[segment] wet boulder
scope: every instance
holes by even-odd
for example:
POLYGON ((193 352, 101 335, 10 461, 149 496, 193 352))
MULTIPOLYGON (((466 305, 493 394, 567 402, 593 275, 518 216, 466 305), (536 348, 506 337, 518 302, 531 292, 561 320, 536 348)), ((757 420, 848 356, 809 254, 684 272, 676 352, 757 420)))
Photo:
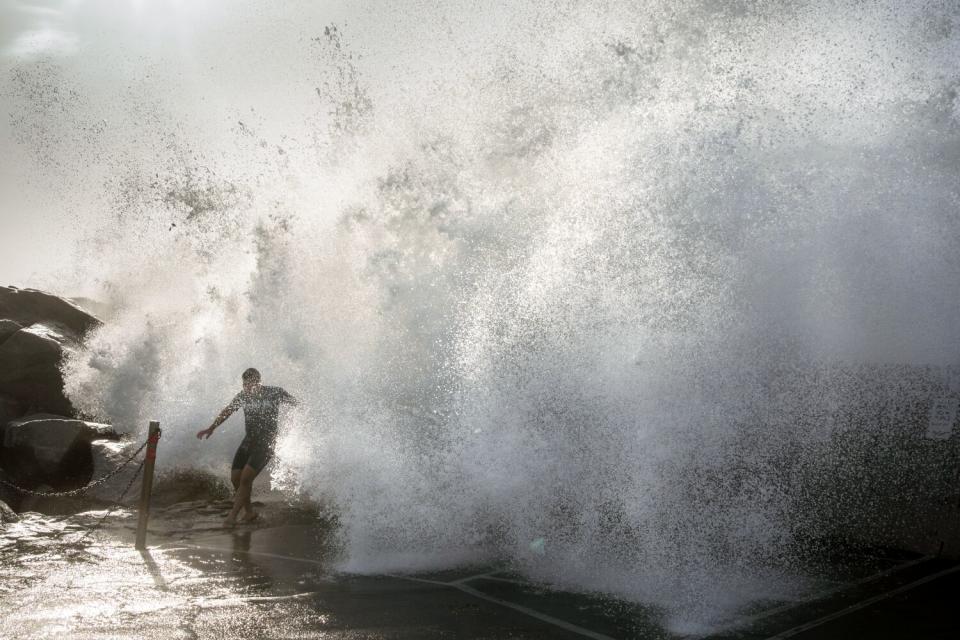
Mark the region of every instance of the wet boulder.
POLYGON ((12 320, 0 318, 0 344, 6 341, 6 339, 24 327, 20 324, 12 320))
MULTIPOLYGON (((127 464, 125 468, 106 481, 90 488, 84 495, 88 498, 111 502, 117 501, 123 492, 129 485, 143 457, 143 452, 134 460, 126 462, 141 444, 128 440, 98 439, 89 444, 92 461, 92 471, 91 480, 95 481, 115 471, 121 466, 127 464)), ((129 489, 123 499, 123 503, 131 503, 139 498, 140 483, 138 478, 129 489)))
POLYGON ((3 432, 7 423, 23 415, 24 408, 21 402, 16 397, 0 394, 0 441, 2 441, 3 432))
MULTIPOLYGON (((63 327, 76 336, 81 337, 88 331, 101 325, 101 321, 80 307, 64 298, 33 289, 19 289, 15 287, 0 287, 0 318, 15 322, 24 327, 37 323, 53 323, 63 327)), ((3 330, 0 325, 0 336, 3 330)))
POLYGON ((96 319, 101 321, 111 315, 113 307, 98 300, 85 297, 70 297, 65 299, 73 305, 85 311, 96 319))
POLYGON ((74 415, 73 407, 63 392, 63 381, 60 365, 65 353, 76 349, 87 332, 102 325, 101 321, 69 300, 37 290, 12 287, 0 287, 0 395, 14 398, 24 411, 46 411, 66 415, 74 415))
MULTIPOLYGON (((2 446, 3 438, 7 423, 19 417, 23 414, 23 408, 21 404, 17 399, 10 396, 0 395, 0 446, 2 446)), ((19 496, 12 489, 0 484, 0 502, 5 502, 13 504, 17 503, 19 496)), ((4 478, 2 468, 0 468, 0 478, 4 478)))
POLYGON ((7 524, 19 521, 19 516, 4 502, 0 500, 0 528, 7 524))
MULTIPOLYGON (((16 508, 23 495, 12 488, 0 482, 0 501, 16 508)), ((9 480, 7 474, 0 467, 0 479, 5 480, 9 480)))
POLYGON ((66 415, 73 415, 73 407, 63 392, 63 380, 60 364, 65 354, 76 349, 79 343, 77 335, 67 327, 53 323, 36 323, 16 331, 0 344, 0 394, 15 398, 20 404, 32 409, 66 415))
POLYGON ((90 479, 93 465, 91 443, 96 440, 120 438, 111 426, 45 414, 28 416, 8 423, 0 450, 0 465, 7 475, 26 488, 32 488, 44 482, 58 490, 67 490, 83 486, 90 479))

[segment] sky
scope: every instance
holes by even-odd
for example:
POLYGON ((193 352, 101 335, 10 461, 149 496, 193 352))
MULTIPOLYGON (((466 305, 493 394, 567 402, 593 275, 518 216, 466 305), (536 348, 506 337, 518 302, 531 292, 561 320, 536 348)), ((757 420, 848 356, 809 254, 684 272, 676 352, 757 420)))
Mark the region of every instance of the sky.
POLYGON ((106 182, 117 173, 116 164, 148 161, 152 151, 136 130, 177 124, 180 133, 210 153, 229 153, 238 122, 257 124, 259 135, 310 136, 304 125, 318 113, 315 88, 331 81, 324 56, 332 55, 317 44, 331 24, 343 31, 355 64, 361 67, 371 92, 395 92, 386 101, 407 99, 397 92, 397 75, 406 74, 410 96, 440 85, 437 78, 465 60, 498 49, 498 35, 520 11, 537 13, 536 3, 450 3, 434 8, 431 3, 362 3, 298 2, 294 3, 154 0, 37 2, 0 0, 0 147, 7 150, 0 159, 0 283, 56 288, 82 248, 78 246, 76 231, 103 215, 106 182))

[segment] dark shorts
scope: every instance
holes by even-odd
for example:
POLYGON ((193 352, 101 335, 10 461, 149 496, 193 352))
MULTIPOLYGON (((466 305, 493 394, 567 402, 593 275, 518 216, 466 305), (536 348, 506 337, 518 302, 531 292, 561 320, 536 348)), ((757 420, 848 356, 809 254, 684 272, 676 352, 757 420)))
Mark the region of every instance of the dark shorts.
POLYGON ((242 470, 247 464, 259 472, 267 465, 273 454, 272 446, 262 443, 251 442, 244 440, 236 452, 232 464, 232 470, 242 470))

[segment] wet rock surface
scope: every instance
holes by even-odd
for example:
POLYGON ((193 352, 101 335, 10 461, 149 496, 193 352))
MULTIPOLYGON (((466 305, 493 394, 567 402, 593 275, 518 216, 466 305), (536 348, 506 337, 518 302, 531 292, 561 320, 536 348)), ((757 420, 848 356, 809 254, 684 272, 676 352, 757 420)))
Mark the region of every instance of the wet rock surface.
POLYGON ((91 511, 60 519, 27 512, 22 521, 0 533, 0 623, 10 638, 87 638, 110 637, 174 638, 570 638, 583 637, 430 580, 468 576, 427 576, 427 580, 378 575, 350 575, 337 571, 338 554, 334 523, 313 509, 273 500, 254 503, 264 516, 261 524, 225 530, 221 524, 230 502, 198 500, 156 509, 151 517, 149 551, 137 552, 132 545, 135 517, 131 511, 117 510, 92 535, 87 532, 100 521, 105 512, 91 511))
MULTIPOLYGON (((15 287, 0 287, 0 394, 14 401, 22 411, 47 411, 64 416, 74 416, 73 406, 63 393, 63 377, 60 371, 60 363, 65 352, 76 349, 87 333, 101 325, 100 320, 65 298, 33 289, 19 289, 15 287)), ((0 415, 0 422, 4 423, 13 416, 8 415, 0 415)))
MULTIPOLYGON (((0 461, 5 477, 22 487, 33 490, 42 485, 57 491, 74 489, 84 485, 94 477, 106 474, 109 463, 119 460, 119 456, 103 456, 104 440, 119 440, 119 436, 110 425, 71 419, 47 414, 37 414, 9 422, 4 431, 0 453, 0 461), (94 441, 102 442, 97 447, 91 446, 94 441)), ((118 449, 124 447, 118 442, 118 449)))
POLYGON ((12 320, 0 318, 0 345, 4 342, 12 335, 23 328, 20 324, 12 320))
MULTIPOLYGON (((229 501, 181 503, 171 507, 155 509, 151 516, 150 551, 138 552, 133 547, 136 514, 128 509, 113 510, 104 521, 105 510, 95 510, 58 518, 29 511, 0 530, 0 622, 5 638, 43 638, 140 637, 147 638, 246 637, 289 637, 322 628, 329 618, 301 600, 304 589, 295 583, 279 585, 256 569, 248 559, 230 554, 208 557, 177 544, 217 533, 249 540, 253 527, 223 533, 222 521, 230 507, 229 501)), ((274 526, 306 525, 325 530, 316 514, 281 503, 257 504, 274 526)), ((326 574, 315 566, 309 573, 318 577, 326 574)))
MULTIPOLYGON (((81 336, 89 330, 102 324, 100 320, 75 304, 62 297, 34 289, 0 286, 0 318, 14 322, 24 327, 38 322, 53 322, 64 327, 77 336, 81 336)), ((0 325, 0 340, 2 340, 3 325, 0 325)))
MULTIPOLYGON (((24 490, 52 492, 72 490, 84 486, 97 471, 103 474, 109 471, 109 465, 117 461, 119 445, 93 445, 94 441, 118 440, 119 436, 110 426, 73 419, 75 409, 63 391, 63 377, 60 368, 64 355, 78 348, 85 335, 103 323, 69 299, 36 290, 0 287, 0 478, 24 490)), ((60 514, 71 507, 71 501, 40 498, 3 484, 0 488, 0 498, 17 510, 46 507, 60 514)), ((106 499, 103 490, 112 491, 114 485, 93 493, 93 498, 106 499)))
POLYGON ((104 511, 90 511, 58 519, 30 512, 0 533, 0 625, 9 639, 43 638, 76 639, 109 637, 168 638, 328 638, 340 639, 403 638, 575 638, 579 636, 442 585, 397 577, 353 575, 338 572, 334 523, 311 509, 277 500, 254 503, 263 515, 263 523, 226 530, 221 526, 230 501, 192 501, 154 510, 151 516, 149 550, 140 553, 133 548, 134 512, 117 509, 93 535, 87 532, 104 516, 104 511))
POLYGON ((4 502, 0 500, 0 526, 19 521, 19 516, 4 502))
POLYGON ((12 287, 0 287, 0 431, 9 420, 21 417, 26 412, 48 412, 65 417, 73 417, 74 409, 63 393, 63 381, 60 365, 65 352, 76 349, 89 331, 102 325, 101 321, 80 307, 65 298, 37 290, 12 287))
POLYGON ((48 414, 35 414, 11 421, 7 425, 4 434, 3 445, 7 448, 22 446, 31 447, 39 459, 47 463, 54 463, 60 458, 78 441, 88 444, 97 439, 108 439, 117 440, 120 436, 111 425, 74 419, 48 414))
POLYGON ((24 408, 20 401, 14 397, 7 395, 0 394, 0 444, 2 444, 3 436, 6 424, 10 421, 16 419, 24 414, 24 408))
POLYGON ((695 632, 672 630, 659 609, 589 594, 571 593, 529 580, 505 567, 466 566, 416 574, 345 573, 335 522, 314 505, 295 504, 272 496, 253 504, 263 513, 261 522, 225 530, 221 523, 231 504, 226 500, 194 500, 152 509, 146 552, 133 549, 136 514, 130 509, 93 510, 57 518, 28 511, 0 528, 0 628, 9 639, 57 638, 63 640, 102 638, 331 638, 335 639, 452 638, 516 639, 635 638, 670 640, 690 637, 749 640, 761 640, 783 633, 800 638, 954 638, 953 589, 960 586, 960 566, 928 558, 864 555, 840 574, 824 575, 786 601, 767 596, 750 604, 740 615, 695 632))
MULTIPOLYGON (((89 498, 106 501, 120 500, 125 489, 127 494, 123 497, 123 503, 130 504, 140 496, 136 489, 140 486, 135 482, 134 486, 127 490, 131 478, 140 464, 136 460, 128 462, 129 458, 136 452, 140 445, 135 442, 128 440, 99 439, 91 442, 89 446, 91 455, 92 472, 91 477, 93 481, 106 476, 123 465, 127 465, 126 469, 103 482, 91 487, 84 495, 89 498)), ((142 459, 142 455, 137 458, 142 459)))
POLYGON ((37 323, 14 332, 0 345, 0 393, 17 399, 20 404, 40 410, 68 416, 73 414, 73 407, 63 393, 63 380, 59 365, 66 351, 74 349, 78 344, 78 336, 63 327, 53 323, 37 323))

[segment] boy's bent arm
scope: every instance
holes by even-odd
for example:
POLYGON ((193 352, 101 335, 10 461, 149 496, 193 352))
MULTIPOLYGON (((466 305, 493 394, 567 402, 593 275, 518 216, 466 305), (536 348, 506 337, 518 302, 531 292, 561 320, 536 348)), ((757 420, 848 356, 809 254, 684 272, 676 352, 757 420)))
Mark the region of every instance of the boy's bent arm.
POLYGON ((281 390, 280 401, 293 406, 298 406, 300 403, 298 399, 293 396, 285 390, 281 390))
POLYGON ((197 433, 198 439, 208 438, 213 434, 214 430, 230 417, 237 409, 235 402, 232 402, 222 410, 214 420, 210 427, 197 433))
POLYGON ((211 432, 230 417, 236 410, 232 403, 223 409, 218 415, 213 422, 209 428, 211 432))

